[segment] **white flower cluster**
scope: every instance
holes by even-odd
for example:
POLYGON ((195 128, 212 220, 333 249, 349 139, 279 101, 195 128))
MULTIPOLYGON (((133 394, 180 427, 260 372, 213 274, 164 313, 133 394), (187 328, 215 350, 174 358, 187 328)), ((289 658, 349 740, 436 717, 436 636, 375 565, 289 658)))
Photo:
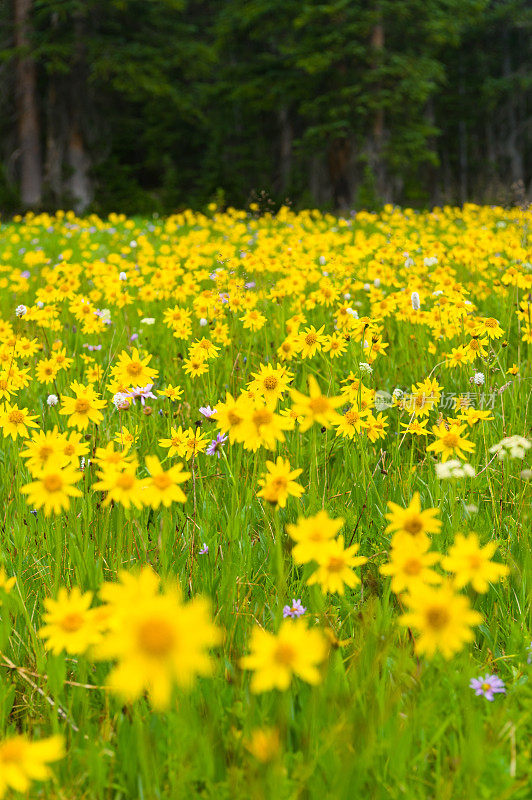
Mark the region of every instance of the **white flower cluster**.
POLYGON ((372 374, 373 370, 373 369, 368 363, 364 362, 359 362, 359 368, 362 373, 367 374, 372 374))
POLYGON ((26 306, 21 304, 21 305, 17 306, 15 313, 17 317, 21 318, 26 315, 27 311, 27 307, 26 306))
POLYGON ((522 459, 526 456, 526 451, 532 447, 532 442, 521 436, 515 435, 513 436, 504 438, 498 443, 490 448, 490 453, 496 453, 501 461, 507 456, 513 459, 522 459))
POLYGON ((113 403, 118 410, 126 410, 130 407, 131 403, 131 397, 126 393, 120 392, 113 395, 113 403))
POLYGON ((449 460, 449 461, 436 464, 436 474, 439 480, 444 480, 454 478, 475 477, 475 470, 469 463, 463 463, 459 460, 449 460))

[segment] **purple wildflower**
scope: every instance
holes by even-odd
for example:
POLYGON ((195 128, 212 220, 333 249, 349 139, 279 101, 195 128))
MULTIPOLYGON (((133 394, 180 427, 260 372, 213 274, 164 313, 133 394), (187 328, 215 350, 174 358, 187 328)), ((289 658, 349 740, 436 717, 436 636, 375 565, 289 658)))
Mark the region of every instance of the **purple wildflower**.
POLYGON ((480 677, 477 679, 471 679, 469 687, 475 690, 475 695, 478 696, 482 695, 489 701, 493 701, 495 693, 505 693, 506 691, 503 681, 496 674, 490 675, 486 674, 484 677, 480 677))
POLYGON ((216 408, 211 408, 209 404, 208 406, 199 408, 199 411, 205 418, 210 419, 216 412, 216 408))
POLYGON ((131 398, 134 404, 136 398, 140 398, 142 406, 144 406, 147 399, 157 399, 155 395, 151 391, 153 384, 149 384, 144 387, 139 387, 139 386, 132 388, 130 392, 127 393, 127 396, 131 398))
POLYGON ((139 334, 137 333, 131 334, 130 341, 134 341, 138 339, 139 338, 139 334))
POLYGON ((300 599, 292 599, 292 606, 286 605, 283 608, 283 617, 286 618, 288 617, 295 618, 302 616, 306 611, 306 607, 303 607, 300 599))
POLYGON ((532 664, 532 642, 531 642, 527 649, 528 653, 527 662, 528 664, 532 664))
POLYGON ((207 455, 217 455, 218 458, 220 458, 220 454, 225 443, 228 438, 226 434, 219 433, 215 439, 209 444, 205 451, 207 455))
POLYGON ((205 543, 203 543, 202 547, 199 551, 200 556, 201 555, 208 554, 209 550, 208 545, 205 543))

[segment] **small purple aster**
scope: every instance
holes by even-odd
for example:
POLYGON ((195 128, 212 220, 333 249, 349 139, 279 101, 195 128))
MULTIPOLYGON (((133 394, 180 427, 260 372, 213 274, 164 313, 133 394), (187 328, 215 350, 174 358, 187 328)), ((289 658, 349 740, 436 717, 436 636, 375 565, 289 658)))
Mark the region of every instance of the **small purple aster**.
POLYGON ((208 545, 205 543, 203 543, 202 547, 199 551, 200 556, 201 555, 208 554, 209 550, 208 545))
POLYGON ((226 434, 219 433, 215 439, 209 444, 205 451, 207 455, 216 455, 219 459, 223 447, 227 439, 228 438, 226 434))
POLYGON ((151 391, 153 384, 149 384, 144 387, 139 387, 139 386, 132 388, 130 392, 127 393, 127 396, 131 398, 134 404, 136 398, 140 398, 142 406, 144 406, 147 399, 157 399, 155 395, 151 391))
POLYGON ((216 408, 211 408, 209 404, 208 406, 199 408, 199 411, 205 418, 210 419, 216 412, 216 408))
POLYGON ((131 334, 130 341, 134 341, 138 339, 139 337, 138 333, 131 334))
POLYGON ((288 617, 295 618, 302 616, 307 610, 302 604, 300 599, 292 599, 292 605, 285 605, 283 608, 283 617, 286 618, 288 617))
POLYGON ((493 674, 494 675, 486 675, 477 679, 471 679, 469 687, 475 690, 475 695, 478 696, 482 695, 489 701, 493 701, 495 693, 505 693, 506 691, 504 683, 497 675, 493 674))

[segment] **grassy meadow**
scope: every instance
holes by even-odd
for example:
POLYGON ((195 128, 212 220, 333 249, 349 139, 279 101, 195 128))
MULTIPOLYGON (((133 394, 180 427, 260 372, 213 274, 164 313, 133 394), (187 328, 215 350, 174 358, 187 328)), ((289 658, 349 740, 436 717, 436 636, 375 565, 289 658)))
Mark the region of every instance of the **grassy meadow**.
POLYGON ((261 799, 479 800, 532 797, 532 503, 532 281, 531 210, 470 206, 421 212, 390 207, 344 220, 315 211, 260 214, 259 209, 185 212, 163 219, 77 217, 71 212, 3 220, 0 231, 0 796, 70 800, 261 799))

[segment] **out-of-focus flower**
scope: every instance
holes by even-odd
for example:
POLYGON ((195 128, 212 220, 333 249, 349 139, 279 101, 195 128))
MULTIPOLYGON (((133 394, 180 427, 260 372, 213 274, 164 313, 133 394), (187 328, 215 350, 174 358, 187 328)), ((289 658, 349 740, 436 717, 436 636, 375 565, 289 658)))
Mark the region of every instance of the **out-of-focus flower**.
POLYGON ((49 407, 57 405, 58 401, 58 396, 54 394, 50 394, 47 399, 47 404, 49 407))
POLYGON ((286 618, 288 617, 295 618, 302 616, 307 610, 307 608, 303 607, 302 603, 300 599, 293 599, 291 605, 285 605, 283 608, 283 617, 286 618))
POLYGON ((21 305, 17 306, 15 313, 17 317, 21 318, 26 315, 27 311, 27 307, 26 306, 21 304, 21 305))
POLYGON ((513 459, 514 458, 522 459, 525 457, 526 451, 532 447, 532 443, 524 437, 517 435, 504 438, 498 443, 490 448, 490 453, 497 453, 499 460, 503 460, 507 456, 513 459))
POLYGON ((436 476, 441 480, 444 480, 454 478, 475 477, 475 470, 469 463, 463 463, 456 459, 454 459, 449 461, 435 464, 436 476))

